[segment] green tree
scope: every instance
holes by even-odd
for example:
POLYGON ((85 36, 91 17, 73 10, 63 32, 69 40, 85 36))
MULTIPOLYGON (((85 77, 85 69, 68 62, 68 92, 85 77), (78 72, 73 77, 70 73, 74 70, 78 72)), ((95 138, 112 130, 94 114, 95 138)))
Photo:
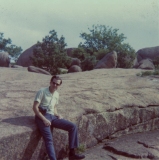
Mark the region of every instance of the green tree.
POLYGON ((17 46, 12 44, 12 42, 10 38, 6 39, 4 38, 3 33, 0 33, 0 51, 4 51, 9 53, 9 54, 14 61, 18 61, 17 60, 22 51, 22 48, 21 47, 17 47, 17 46))
POLYGON ((104 55, 105 54, 114 50, 117 52, 118 56, 118 63, 117 67, 126 68, 128 68, 132 65, 130 65, 134 59, 135 55, 135 50, 128 44, 124 43, 124 41, 126 38, 123 33, 119 34, 118 35, 118 30, 120 29, 114 29, 111 27, 103 25, 93 25, 91 30, 89 27, 88 29, 90 33, 81 33, 80 36, 84 41, 84 43, 80 43, 79 46, 80 47, 85 49, 85 51, 91 55, 95 55, 97 59, 102 58, 104 55), (124 59, 124 64, 122 60, 122 59, 124 59))
POLYGON ((67 45, 65 42, 65 39, 62 35, 59 39, 57 36, 57 32, 54 30, 53 30, 49 32, 49 35, 45 36, 42 40, 42 42, 37 42, 36 46, 33 52, 33 56, 31 57, 30 57, 32 61, 33 65, 34 65, 40 68, 45 69, 51 73, 52 74, 59 74, 60 72, 58 68, 67 68, 67 66, 69 66, 71 62, 71 58, 68 57, 64 50, 67 45))

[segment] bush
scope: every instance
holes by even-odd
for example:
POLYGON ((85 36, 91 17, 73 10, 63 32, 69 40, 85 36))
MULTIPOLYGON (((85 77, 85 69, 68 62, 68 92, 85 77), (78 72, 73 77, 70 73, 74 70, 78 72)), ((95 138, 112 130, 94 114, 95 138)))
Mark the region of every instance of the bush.
POLYGON ((95 66, 97 62, 96 57, 94 56, 88 56, 81 64, 82 68, 82 71, 93 70, 93 69, 95 66))
POLYGON ((153 75, 159 75, 159 70, 154 70, 156 71, 142 71, 141 73, 137 73, 136 75, 141 77, 153 75))

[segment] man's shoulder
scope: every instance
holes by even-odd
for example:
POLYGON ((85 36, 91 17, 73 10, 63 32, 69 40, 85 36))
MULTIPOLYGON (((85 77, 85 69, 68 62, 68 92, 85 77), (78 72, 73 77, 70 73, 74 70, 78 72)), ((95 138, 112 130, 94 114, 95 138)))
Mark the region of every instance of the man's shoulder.
POLYGON ((40 88, 38 92, 47 92, 48 91, 48 87, 43 87, 45 88, 40 88))

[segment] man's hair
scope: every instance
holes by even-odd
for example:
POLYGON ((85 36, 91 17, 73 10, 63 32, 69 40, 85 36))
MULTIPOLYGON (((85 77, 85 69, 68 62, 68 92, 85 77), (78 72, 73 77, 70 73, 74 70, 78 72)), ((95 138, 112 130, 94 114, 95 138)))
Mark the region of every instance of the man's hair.
POLYGON ((62 84, 62 80, 59 76, 55 75, 53 76, 52 77, 50 81, 52 82, 54 80, 52 79, 61 80, 60 86, 62 84))

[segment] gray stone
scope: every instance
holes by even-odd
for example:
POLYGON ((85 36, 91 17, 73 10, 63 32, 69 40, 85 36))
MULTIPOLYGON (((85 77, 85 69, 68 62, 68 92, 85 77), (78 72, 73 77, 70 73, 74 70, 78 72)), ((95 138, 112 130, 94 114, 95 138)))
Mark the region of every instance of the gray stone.
POLYGON ((24 51, 19 57, 16 64, 21 66, 26 67, 33 65, 31 60, 30 59, 31 56, 33 56, 33 51, 36 45, 34 45, 24 51))
POLYGON ((157 47, 149 47, 140 49, 136 52, 137 56, 137 61, 139 62, 144 59, 147 59, 148 58, 152 60, 156 58, 157 57, 159 57, 159 46, 155 46, 157 47))
POLYGON ((29 66, 28 69, 29 72, 34 72, 48 75, 52 75, 50 73, 43 69, 33 66, 29 66))
POLYGON ((141 60, 138 64, 138 67, 137 68, 141 69, 154 70, 155 68, 155 67, 151 59, 145 59, 141 60))
POLYGON ((94 68, 95 69, 110 68, 116 68, 117 62, 117 53, 114 51, 113 51, 109 53, 100 60, 94 68))
POLYGON ((78 72, 82 72, 82 70, 79 66, 75 65, 74 65, 70 67, 68 71, 68 73, 78 72))
POLYGON ((0 52, 0 67, 9 67, 10 61, 9 54, 6 52, 0 52))

